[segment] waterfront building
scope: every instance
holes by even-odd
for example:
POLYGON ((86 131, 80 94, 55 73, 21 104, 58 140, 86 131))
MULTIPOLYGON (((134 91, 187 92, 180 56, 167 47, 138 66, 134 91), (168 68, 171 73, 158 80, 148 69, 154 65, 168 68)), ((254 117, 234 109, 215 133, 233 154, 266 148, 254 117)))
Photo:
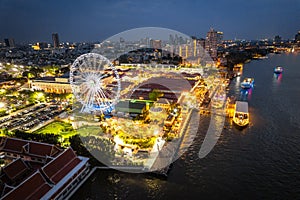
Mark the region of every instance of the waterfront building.
MULTIPOLYGON (((70 193, 83 179, 87 174, 89 170, 88 158, 79 156, 77 156, 71 147, 63 151, 53 145, 42 143, 12 138, 1 138, 1 152, 13 152, 13 158, 18 157, 2 169, 0 176, 1 183, 0 186, 0 198, 4 200, 21 199, 65 199, 70 193), (33 157, 40 156, 40 153, 45 158, 42 163, 34 159, 27 159, 24 157, 24 150, 26 155, 33 157), (52 151, 48 152, 50 148, 52 151)), ((5 154, 5 159, 12 158, 10 154, 5 154)))
MULTIPOLYGON (((18 186, 10 188, 9 192, 2 197, 2 200, 24 199, 40 199, 52 188, 51 186, 45 179, 39 171, 36 171, 36 172, 18 186)), ((6 190, 7 192, 8 188, 6 185, 6 190)))
POLYGON ((166 78, 162 77, 154 77, 148 80, 142 85, 134 90, 133 95, 132 93, 131 98, 138 99, 149 99, 149 93, 150 93, 155 89, 163 93, 162 97, 168 99, 168 101, 173 103, 178 101, 178 100, 184 91, 188 91, 195 85, 196 81, 194 80, 187 80, 183 77, 181 76, 179 77, 166 78))
POLYGON ((42 143, 33 141, 23 140, 15 138, 11 138, 3 137, 0 140, 0 152, 2 152, 5 156, 9 158, 14 159, 22 158, 23 160, 36 162, 43 163, 47 160, 48 157, 54 157, 58 155, 62 150, 55 146, 56 145, 42 143))
MULTIPOLYGON (((32 172, 33 171, 30 167, 23 159, 19 158, 12 162, 2 168, 2 172, 0 174, 0 180, 5 183, 6 183, 7 186, 13 186, 19 183, 20 182, 22 182, 23 178, 29 176, 32 172)), ((9 190, 13 188, 11 187, 7 187, 6 190, 9 190)), ((5 185, 3 189, 2 187, 2 192, 5 187, 5 185)), ((9 191, 5 192, 7 193, 9 191)))

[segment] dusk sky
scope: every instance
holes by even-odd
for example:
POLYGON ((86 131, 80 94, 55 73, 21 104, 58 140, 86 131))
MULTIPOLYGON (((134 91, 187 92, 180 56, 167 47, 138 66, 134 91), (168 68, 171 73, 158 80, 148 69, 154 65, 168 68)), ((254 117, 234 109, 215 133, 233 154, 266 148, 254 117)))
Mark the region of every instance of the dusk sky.
POLYGON ((17 43, 26 42, 51 41, 51 33, 58 32, 61 42, 71 41, 75 42, 90 41, 101 41, 115 34, 129 29, 141 27, 160 27, 169 28, 190 35, 194 35, 198 37, 205 37, 207 31, 211 27, 224 32, 224 39, 250 39, 273 38, 277 34, 283 37, 283 39, 292 39, 300 29, 300 0, 249 0, 245 1, 237 0, 207 0, 203 1, 183 0, 153 0, 149 1, 131 0, 88 0, 84 1, 70 0, 0 0, 0 40, 7 38, 14 38, 17 43))

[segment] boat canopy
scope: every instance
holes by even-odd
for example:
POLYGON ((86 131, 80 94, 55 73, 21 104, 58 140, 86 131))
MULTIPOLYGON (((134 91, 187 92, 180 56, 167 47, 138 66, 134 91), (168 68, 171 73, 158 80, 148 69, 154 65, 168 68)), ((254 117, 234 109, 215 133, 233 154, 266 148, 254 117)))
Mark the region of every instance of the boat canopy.
POLYGON ((236 112, 247 113, 248 113, 248 102, 240 101, 236 101, 236 112))

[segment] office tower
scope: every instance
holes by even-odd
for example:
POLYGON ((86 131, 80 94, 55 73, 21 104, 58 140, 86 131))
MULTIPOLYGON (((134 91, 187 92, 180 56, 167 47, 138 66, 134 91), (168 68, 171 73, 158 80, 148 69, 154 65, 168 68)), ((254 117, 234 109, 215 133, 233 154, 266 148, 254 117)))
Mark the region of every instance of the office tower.
POLYGON ((212 58, 212 59, 216 59, 217 57, 217 49, 218 39, 218 35, 217 31, 215 31, 212 27, 207 34, 205 45, 205 50, 209 53, 212 58))
POLYGON ((40 49, 44 50, 44 49, 48 48, 48 44, 45 42, 41 42, 37 43, 40 49))
POLYGON ((7 39, 4 39, 5 46, 8 47, 9 47, 9 39, 5 38, 7 39))
POLYGON ((174 45, 175 44, 175 40, 174 36, 170 34, 169 37, 169 43, 170 45, 174 45))
POLYGON ((298 31, 298 32, 295 36, 295 42, 300 42, 300 31, 298 31))
POLYGON ((7 39, 8 38, 4 39, 5 46, 7 47, 11 47, 11 48, 15 47, 15 43, 13 38, 9 38, 7 39))
POLYGON ((59 48, 59 40, 58 33, 53 33, 52 35, 53 47, 55 48, 59 48))
POLYGON ((156 49, 161 49, 162 47, 161 40, 155 40, 151 39, 150 42, 150 47, 156 49))
POLYGON ((217 43, 218 45, 222 43, 223 37, 223 32, 219 31, 217 33, 217 43))
POLYGON ((274 39, 274 43, 276 44, 280 44, 282 40, 282 38, 278 35, 276 35, 274 39))
POLYGON ((198 44, 204 49, 205 49, 205 39, 203 38, 199 38, 201 39, 197 39, 198 44))

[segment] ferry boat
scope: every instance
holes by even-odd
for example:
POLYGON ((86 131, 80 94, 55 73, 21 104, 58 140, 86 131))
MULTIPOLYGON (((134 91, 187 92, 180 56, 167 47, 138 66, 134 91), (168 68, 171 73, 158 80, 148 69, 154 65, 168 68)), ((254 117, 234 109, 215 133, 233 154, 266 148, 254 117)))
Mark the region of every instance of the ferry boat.
POLYGON ((248 106, 248 102, 242 101, 236 101, 235 106, 235 108, 233 116, 233 122, 240 127, 244 127, 248 125, 249 123, 249 117, 248 106))
POLYGON ((279 74, 281 74, 283 72, 283 68, 280 66, 278 66, 274 68, 274 73, 279 74))
POLYGON ((245 78, 241 84, 241 87, 244 89, 249 89, 253 87, 254 85, 254 78, 245 78))

